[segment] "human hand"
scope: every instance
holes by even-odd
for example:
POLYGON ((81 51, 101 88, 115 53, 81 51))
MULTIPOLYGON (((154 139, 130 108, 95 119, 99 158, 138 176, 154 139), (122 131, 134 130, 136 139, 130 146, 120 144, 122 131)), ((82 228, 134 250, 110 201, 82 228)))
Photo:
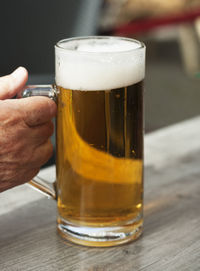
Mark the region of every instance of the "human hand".
POLYGON ((53 133, 53 124, 51 119, 56 115, 56 104, 51 99, 44 97, 32 97, 21 99, 10 99, 19 93, 24 87, 28 77, 28 74, 25 68, 20 67, 11 74, 0 78, 0 192, 10 188, 24 183, 32 179, 36 175, 43 164, 48 161, 52 154, 53 148, 49 138, 53 133))

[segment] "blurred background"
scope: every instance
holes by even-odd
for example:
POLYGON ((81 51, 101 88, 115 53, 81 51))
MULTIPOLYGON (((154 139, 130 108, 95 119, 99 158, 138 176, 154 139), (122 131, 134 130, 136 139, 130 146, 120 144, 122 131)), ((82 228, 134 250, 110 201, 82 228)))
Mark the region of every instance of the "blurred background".
MULTIPOLYGON (((1 27, 0 76, 7 74, 20 65, 26 67, 30 73, 28 84, 42 84, 54 82, 54 44, 61 39, 75 36, 96 35, 110 35, 125 36, 138 39, 144 42, 147 47, 147 58, 145 88, 145 127, 146 133, 195 116, 200 113, 200 0, 175 0, 171 1, 155 0, 60 0, 45 0, 41 1, 27 0, 1 0, 1 10, 0 23, 1 27)), ((54 163, 54 157, 48 164, 54 163)))

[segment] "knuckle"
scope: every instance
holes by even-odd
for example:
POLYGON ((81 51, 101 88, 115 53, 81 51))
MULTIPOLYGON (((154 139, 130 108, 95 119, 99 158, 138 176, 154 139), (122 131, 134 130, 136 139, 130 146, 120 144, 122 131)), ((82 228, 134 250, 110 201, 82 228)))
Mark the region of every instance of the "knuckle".
POLYGON ((24 103, 25 111, 24 122, 29 126, 35 126, 43 123, 43 124, 52 119, 55 115, 55 110, 56 112, 55 106, 56 108, 55 102, 48 98, 46 97, 37 96, 33 97, 30 97, 26 98, 26 103, 24 103))

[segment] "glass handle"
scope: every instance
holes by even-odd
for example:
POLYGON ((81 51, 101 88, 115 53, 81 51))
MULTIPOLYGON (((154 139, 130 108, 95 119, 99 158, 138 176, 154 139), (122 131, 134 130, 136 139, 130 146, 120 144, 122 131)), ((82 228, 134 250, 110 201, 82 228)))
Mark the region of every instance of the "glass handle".
POLYGON ((57 200, 57 196, 56 181, 52 183, 50 183, 47 181, 38 176, 35 176, 32 180, 27 183, 36 190, 43 194, 56 200, 57 200))
MULTIPOLYGON (((34 96, 44 96, 49 98, 55 101, 56 103, 57 99, 57 91, 55 86, 53 85, 28 85, 23 91, 20 96, 22 98, 24 98, 34 96)), ((53 183, 51 183, 45 180, 38 176, 35 176, 32 180, 27 183, 32 186, 35 189, 45 195, 49 197, 49 196, 56 200, 57 198, 57 194, 56 181, 53 183)))
POLYGON ((34 96, 43 96, 48 97, 56 102, 57 100, 57 91, 55 86, 53 85, 28 85, 24 91, 23 91, 21 96, 22 98, 34 96))

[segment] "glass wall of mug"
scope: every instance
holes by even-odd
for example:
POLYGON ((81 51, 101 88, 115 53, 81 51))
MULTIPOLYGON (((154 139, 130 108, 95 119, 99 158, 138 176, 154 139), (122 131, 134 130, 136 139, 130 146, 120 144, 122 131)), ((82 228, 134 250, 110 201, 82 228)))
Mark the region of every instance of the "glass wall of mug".
POLYGON ((58 91, 57 140, 57 156, 56 160, 58 201, 58 231, 65 238, 76 243, 91 246, 110 246, 124 243, 137 238, 142 233, 143 215, 143 82, 145 70, 145 47, 141 42, 131 39, 112 37, 84 37, 64 40, 58 42, 55 48, 56 54, 56 86, 58 91))

